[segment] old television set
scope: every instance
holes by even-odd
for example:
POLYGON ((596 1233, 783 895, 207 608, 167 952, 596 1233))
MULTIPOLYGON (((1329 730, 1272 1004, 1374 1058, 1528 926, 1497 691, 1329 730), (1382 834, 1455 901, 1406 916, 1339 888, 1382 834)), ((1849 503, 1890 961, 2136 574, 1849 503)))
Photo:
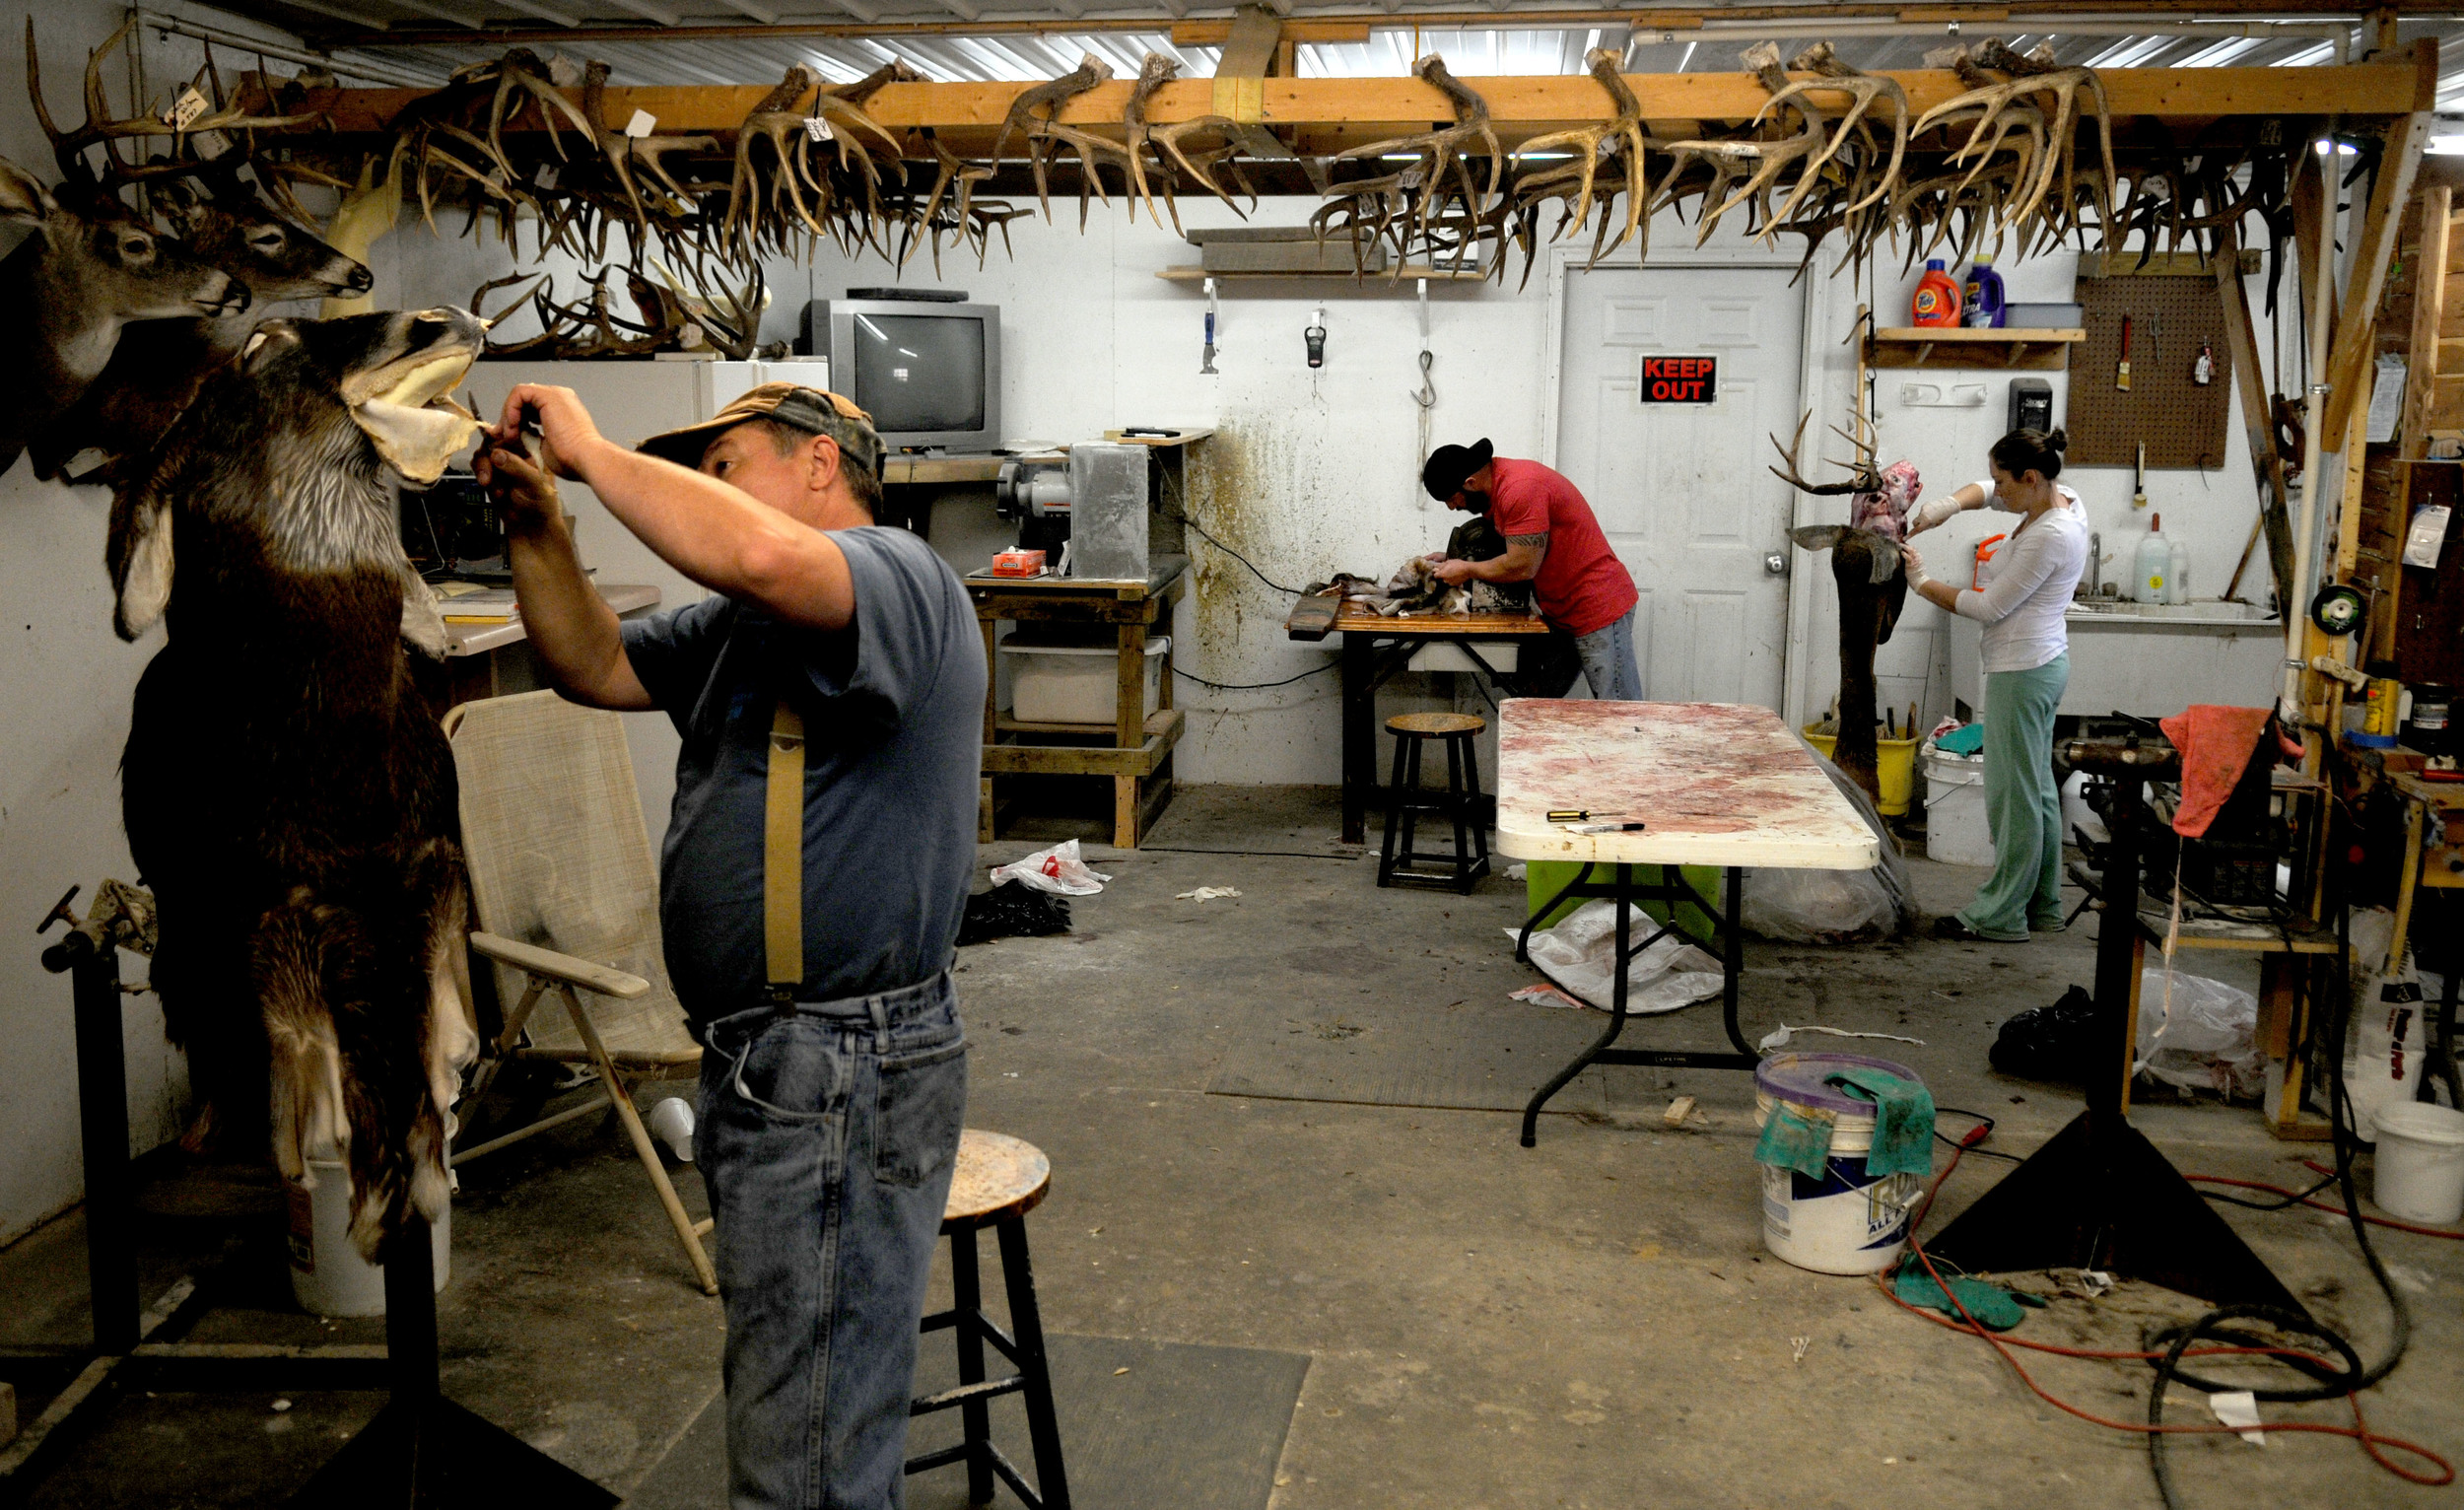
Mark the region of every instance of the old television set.
POLYGON ((807 354, 829 357, 832 386, 867 411, 887 447, 989 453, 1000 445, 1000 326, 998 306, 918 298, 851 298, 810 302, 806 309, 801 344, 807 354))

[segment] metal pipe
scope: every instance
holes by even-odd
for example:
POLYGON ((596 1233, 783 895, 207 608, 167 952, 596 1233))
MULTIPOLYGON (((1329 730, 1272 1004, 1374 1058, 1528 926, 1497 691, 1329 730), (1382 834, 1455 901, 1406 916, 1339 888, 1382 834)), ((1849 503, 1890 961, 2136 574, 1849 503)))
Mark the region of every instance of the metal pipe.
POLYGON ((405 88, 423 89, 438 87, 443 81, 440 77, 387 63, 362 63, 290 45, 263 41, 218 28, 143 9, 135 11, 141 29, 161 34, 167 34, 330 71, 337 75, 405 88))
MULTIPOLYGON (((2303 480, 2299 516, 2295 523, 2293 600, 2284 606, 2287 642, 2278 717, 2291 726, 2301 727, 2300 679, 2305 659, 2302 653, 2307 605, 2316 559, 2317 497, 2323 458, 2323 410, 2328 387, 2315 367, 2308 377, 2304 426, 2303 480)), ((2338 195, 2334 181, 2335 154, 2309 154, 2321 178, 2319 244, 2310 254, 2314 259, 2309 323, 2308 361, 2324 366, 2331 334, 2328 317, 2332 296, 2338 195)), ((2334 729, 2320 731, 2322 741, 2334 739, 2334 729)), ((2327 135, 2331 141, 2335 124, 2331 121, 2327 135)))

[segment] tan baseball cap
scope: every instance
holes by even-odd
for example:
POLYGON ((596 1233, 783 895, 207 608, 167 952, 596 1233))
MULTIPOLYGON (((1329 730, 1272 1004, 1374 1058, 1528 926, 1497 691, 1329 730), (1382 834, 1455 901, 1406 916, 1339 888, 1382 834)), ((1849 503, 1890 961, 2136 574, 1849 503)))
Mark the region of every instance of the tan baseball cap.
POLYGON ((878 477, 883 446, 867 413, 845 396, 781 380, 758 385, 733 400, 708 421, 642 440, 636 450, 695 468, 709 445, 722 433, 748 421, 764 419, 835 440, 846 458, 859 462, 878 477))

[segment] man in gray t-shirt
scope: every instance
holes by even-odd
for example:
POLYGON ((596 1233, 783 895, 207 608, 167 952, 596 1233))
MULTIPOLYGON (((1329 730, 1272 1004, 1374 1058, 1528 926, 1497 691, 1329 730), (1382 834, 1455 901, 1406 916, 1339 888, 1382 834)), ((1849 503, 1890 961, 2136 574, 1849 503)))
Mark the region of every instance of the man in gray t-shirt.
POLYGON ((662 865, 661 917, 669 974, 704 1045, 698 1147, 716 1217, 717 1264, 726 1310, 727 1457, 733 1510, 811 1504, 897 1505, 924 1289, 964 1117, 966 1049, 947 973, 972 872, 986 669, 973 607, 955 573, 913 533, 872 524, 882 446, 862 411, 840 396, 776 382, 750 391, 709 423, 654 438, 633 452, 604 441, 570 389, 518 385, 474 468, 505 508, 513 580, 531 641, 564 695, 597 707, 666 712, 684 737, 662 865), (618 520, 715 597, 621 625, 581 571, 549 475, 520 448, 524 421, 536 418, 546 467, 588 484, 618 520), (802 726, 801 968, 774 970, 765 923, 765 815, 778 710, 798 715, 802 726))

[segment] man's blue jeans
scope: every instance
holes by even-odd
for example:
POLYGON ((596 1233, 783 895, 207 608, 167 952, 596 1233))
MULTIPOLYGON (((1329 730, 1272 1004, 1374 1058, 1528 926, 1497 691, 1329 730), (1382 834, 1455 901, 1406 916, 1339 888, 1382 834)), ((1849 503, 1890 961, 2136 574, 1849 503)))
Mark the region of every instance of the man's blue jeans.
POLYGON ((716 1264, 725 1310, 724 1377, 730 1510, 893 1510, 903 1502, 903 1467, 924 1291, 964 1119, 967 1049, 948 975, 888 995, 739 1012, 705 1025, 696 1150, 715 1207, 716 1264))
POLYGON ((1630 609, 1613 623, 1574 640, 1586 681, 1595 700, 1642 701, 1644 694, 1633 643, 1634 609, 1630 609))

